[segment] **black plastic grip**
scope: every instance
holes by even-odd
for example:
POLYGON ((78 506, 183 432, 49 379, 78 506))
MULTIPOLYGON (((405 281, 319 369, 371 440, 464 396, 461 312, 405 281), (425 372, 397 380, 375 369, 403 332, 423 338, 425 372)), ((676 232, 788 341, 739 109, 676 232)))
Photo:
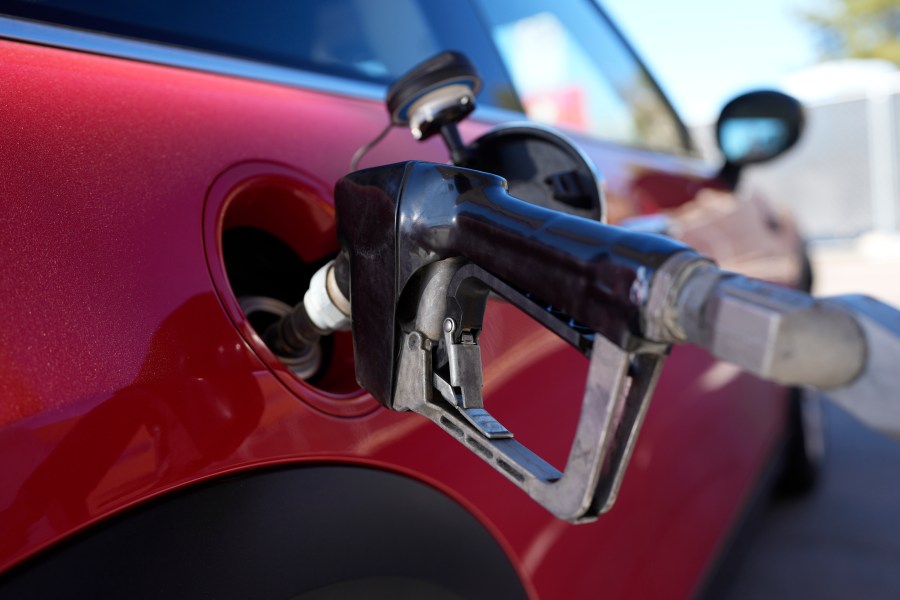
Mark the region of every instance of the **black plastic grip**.
POLYGON ((531 204, 509 195, 501 178, 481 172, 417 162, 408 168, 399 209, 397 262, 400 285, 421 266, 424 251, 431 254, 428 261, 454 256, 465 257, 511 285, 545 302, 618 344, 625 335, 640 335, 640 313, 653 272, 669 257, 689 248, 669 238, 634 232, 531 204))
POLYGON ((335 188, 339 238, 350 263, 354 342, 357 355, 357 376, 361 384, 386 403, 390 400, 397 335, 396 308, 406 284, 423 266, 447 258, 462 256, 512 286, 548 304, 621 346, 641 333, 640 316, 655 269, 673 255, 690 248, 663 236, 634 232, 531 204, 509 195, 503 179, 483 172, 431 163, 411 162, 355 172, 342 179, 335 188))

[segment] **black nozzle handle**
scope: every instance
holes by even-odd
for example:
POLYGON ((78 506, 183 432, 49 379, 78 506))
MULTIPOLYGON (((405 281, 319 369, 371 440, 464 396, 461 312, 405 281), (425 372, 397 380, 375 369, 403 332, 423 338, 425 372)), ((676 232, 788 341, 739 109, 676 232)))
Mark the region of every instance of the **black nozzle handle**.
POLYGON ((511 196, 501 178, 472 170, 418 163, 410 167, 403 186, 397 223, 398 271, 401 279, 418 269, 424 252, 435 258, 462 256, 506 282, 619 344, 624 344, 627 336, 641 336, 641 313, 654 271, 673 255, 689 249, 684 245, 665 237, 635 232, 535 205, 511 196))
POLYGON ((630 231, 528 203, 509 194, 504 179, 480 171, 422 162, 407 162, 355 172, 338 181, 335 196, 339 238, 350 265, 354 341, 358 381, 384 403, 390 402, 398 337, 397 309, 406 284, 420 269, 436 261, 454 257, 464 258, 536 300, 547 304, 624 348, 642 335, 641 315, 654 273, 669 257, 691 249, 669 238, 630 231))

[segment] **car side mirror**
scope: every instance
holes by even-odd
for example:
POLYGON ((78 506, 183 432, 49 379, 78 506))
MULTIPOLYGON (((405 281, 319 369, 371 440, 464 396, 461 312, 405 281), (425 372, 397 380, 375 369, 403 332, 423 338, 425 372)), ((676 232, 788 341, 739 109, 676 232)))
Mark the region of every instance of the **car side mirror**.
POLYGON ((746 165, 768 161, 784 153, 798 141, 803 127, 804 117, 802 106, 796 99, 780 92, 767 90, 746 93, 730 101, 722 110, 716 125, 717 143, 726 160, 721 175, 732 186, 736 184, 740 170, 746 165))

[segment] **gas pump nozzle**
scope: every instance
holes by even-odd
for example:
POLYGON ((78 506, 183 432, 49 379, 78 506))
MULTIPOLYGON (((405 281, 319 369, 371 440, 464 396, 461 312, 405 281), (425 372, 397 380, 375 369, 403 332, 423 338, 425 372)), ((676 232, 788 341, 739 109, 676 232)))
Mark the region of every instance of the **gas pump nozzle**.
MULTIPOLYGON (((786 384, 818 387, 872 426, 900 437, 897 366, 900 362, 900 311, 865 297, 815 299, 806 294, 720 270, 711 261, 672 239, 607 225, 569 213, 601 218, 604 212, 602 190, 592 165, 571 142, 556 134, 529 127, 500 128, 464 147, 455 124, 472 111, 481 82, 471 63, 459 53, 445 52, 419 64, 389 88, 386 102, 392 125, 408 125, 416 140, 440 133, 454 162, 503 173, 526 201, 514 197, 501 177, 458 167, 418 162, 400 163, 351 173, 339 181, 334 194, 341 254, 314 276, 303 302, 266 331, 267 344, 280 356, 314 375, 319 366, 318 337, 352 324, 357 381, 387 408, 425 415, 558 517, 574 522, 591 521, 613 504, 664 359, 673 343, 693 343, 764 378, 786 384), (484 407, 479 340, 487 298, 492 292, 514 305, 590 358, 580 418, 565 469, 562 473, 518 442, 484 407)), ((351 168, 387 130, 355 154, 351 168)))
POLYGON ((557 516, 574 522, 592 520, 612 504, 669 344, 648 342, 641 334, 641 314, 655 270, 676 254, 692 253, 687 247, 667 238, 640 234, 537 206, 508 195, 504 179, 474 170, 411 161, 352 173, 337 183, 335 200, 343 260, 349 263, 352 324, 358 382, 390 409, 418 411, 453 436, 557 516), (485 409, 481 395, 481 364, 479 340, 487 297, 492 292, 506 299, 591 358, 580 421, 565 470, 560 472, 520 443, 485 409))
MULTIPOLYGON (((900 349, 900 312, 867 298, 817 300, 803 293, 723 271, 686 246, 665 237, 631 231, 537 206, 510 196, 501 177, 457 167, 416 161, 353 172, 338 182, 335 199, 343 267, 348 267, 357 381, 389 409, 419 412, 456 438, 556 516, 576 523, 593 520, 613 503, 664 358, 673 343, 699 344, 716 356, 777 382, 822 388, 865 419, 871 404, 889 404, 895 400, 900 349), (566 469, 562 473, 518 442, 483 406, 479 341, 487 298, 491 292, 504 298, 591 358, 581 414, 566 469)), ((890 409, 900 425, 900 407, 890 409)))
MULTIPOLYGON (((336 186, 337 233, 350 267, 352 322, 358 360, 356 374, 362 385, 388 406, 395 388, 393 360, 399 349, 398 335, 416 318, 421 319, 420 310, 410 309, 423 290, 424 268, 447 259, 472 263, 493 278, 484 284, 503 283, 538 307, 543 315, 547 305, 578 324, 581 330, 595 332, 628 352, 643 346, 641 312, 654 271, 675 254, 693 251, 679 242, 659 236, 639 234, 531 204, 508 195, 504 179, 479 171, 422 162, 409 162, 355 172, 343 178, 336 186)), ((481 301, 487 290, 463 284, 444 314, 422 332, 437 343, 446 317, 452 317, 462 329, 469 329, 470 304, 481 301)), ((591 341, 569 339, 589 354, 591 341)))

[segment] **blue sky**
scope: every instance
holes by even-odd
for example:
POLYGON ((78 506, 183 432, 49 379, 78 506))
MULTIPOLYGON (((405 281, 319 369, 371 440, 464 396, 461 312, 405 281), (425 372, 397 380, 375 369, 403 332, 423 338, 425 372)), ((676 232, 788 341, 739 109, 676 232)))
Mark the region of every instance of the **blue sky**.
POLYGON ((828 0, 754 0, 750 2, 736 2, 728 0, 600 0, 603 6, 629 39, 684 119, 691 123, 712 122, 725 102, 743 91, 755 88, 777 86, 779 78, 815 63, 816 58, 812 35, 796 16, 796 12, 804 7, 821 6, 828 0))

